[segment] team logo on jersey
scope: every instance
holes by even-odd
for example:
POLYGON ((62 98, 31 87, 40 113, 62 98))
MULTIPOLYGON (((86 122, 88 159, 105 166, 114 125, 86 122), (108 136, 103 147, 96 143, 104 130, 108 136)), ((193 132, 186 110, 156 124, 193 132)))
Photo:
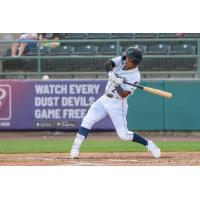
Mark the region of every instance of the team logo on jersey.
POLYGON ((6 84, 0 84, 0 120, 9 120, 11 117, 11 86, 6 84))
POLYGON ((122 78, 124 80, 122 81, 127 81, 127 79, 126 78, 119 75, 115 73, 116 77, 118 78, 122 78))

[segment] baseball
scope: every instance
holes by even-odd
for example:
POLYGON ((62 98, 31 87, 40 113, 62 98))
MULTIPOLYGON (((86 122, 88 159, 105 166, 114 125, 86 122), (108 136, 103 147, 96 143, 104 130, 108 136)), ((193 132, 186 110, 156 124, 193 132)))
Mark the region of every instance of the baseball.
POLYGON ((41 78, 44 80, 49 80, 49 76, 47 75, 45 75, 41 78))

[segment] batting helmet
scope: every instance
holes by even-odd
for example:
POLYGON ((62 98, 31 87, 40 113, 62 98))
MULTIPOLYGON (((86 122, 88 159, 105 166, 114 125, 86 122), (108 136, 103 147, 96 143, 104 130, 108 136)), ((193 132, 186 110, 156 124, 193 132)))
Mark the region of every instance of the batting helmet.
POLYGON ((133 60, 134 65, 135 64, 139 64, 142 60, 142 53, 140 49, 135 47, 129 47, 125 52, 123 55, 131 60, 133 60))

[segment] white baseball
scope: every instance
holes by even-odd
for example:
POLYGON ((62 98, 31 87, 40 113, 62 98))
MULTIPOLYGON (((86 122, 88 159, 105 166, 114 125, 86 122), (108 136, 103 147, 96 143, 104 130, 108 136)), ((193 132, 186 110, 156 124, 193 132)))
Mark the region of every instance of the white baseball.
POLYGON ((49 76, 47 75, 45 75, 41 78, 44 80, 49 80, 49 76))

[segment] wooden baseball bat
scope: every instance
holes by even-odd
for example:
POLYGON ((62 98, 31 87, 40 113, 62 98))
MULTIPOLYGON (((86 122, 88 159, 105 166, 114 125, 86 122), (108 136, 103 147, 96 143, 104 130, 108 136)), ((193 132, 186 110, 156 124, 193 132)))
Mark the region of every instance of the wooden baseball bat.
POLYGON ((164 91, 149 87, 147 87, 140 85, 131 83, 124 81, 123 83, 130 85, 131 85, 147 92, 149 92, 153 94, 159 95, 166 98, 172 98, 172 93, 164 91))

